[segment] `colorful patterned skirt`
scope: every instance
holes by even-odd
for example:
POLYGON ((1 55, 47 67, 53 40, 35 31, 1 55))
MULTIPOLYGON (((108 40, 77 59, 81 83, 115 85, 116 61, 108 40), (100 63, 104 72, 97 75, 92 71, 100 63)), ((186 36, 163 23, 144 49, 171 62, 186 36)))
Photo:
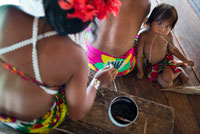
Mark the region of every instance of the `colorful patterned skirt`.
POLYGON ((168 53, 164 59, 160 62, 154 65, 149 64, 148 67, 147 72, 148 70, 148 80, 151 82, 158 80, 158 75, 162 70, 163 72, 163 69, 167 66, 173 69, 173 72, 176 73, 181 72, 181 69, 180 69, 176 66, 174 62, 174 58, 172 54, 170 53, 168 53))
MULTIPOLYGON (((88 60, 88 65, 92 70, 97 71, 111 64, 112 64, 117 71, 117 75, 120 76, 125 75, 131 72, 134 68, 136 64, 136 48, 135 46, 128 51, 125 55, 121 56, 118 58, 115 57, 101 51, 97 49, 90 44, 89 45, 88 39, 88 35, 91 31, 91 29, 92 25, 89 25, 86 30, 85 33, 85 44, 83 47, 86 52, 87 52, 88 60)), ((134 43, 136 44, 138 40, 139 36, 137 35, 134 43)))
POLYGON ((64 90, 60 90, 55 96, 56 100, 55 102, 55 106, 47 113, 42 117, 40 119, 29 122, 22 121, 17 119, 13 117, 10 117, 1 113, 0 114, 0 121, 9 126, 19 131, 29 133, 47 133, 53 129, 59 126, 65 119, 68 111, 67 109, 67 105, 65 97, 64 90))
POLYGON ((118 71, 118 76, 125 75, 132 71, 135 66, 136 62, 136 54, 135 49, 134 47, 129 50, 124 56, 121 56, 118 58, 115 57, 105 53, 95 48, 87 42, 86 43, 86 48, 88 59, 88 66, 92 69, 96 71, 97 71, 111 64, 115 67, 114 68, 118 71))

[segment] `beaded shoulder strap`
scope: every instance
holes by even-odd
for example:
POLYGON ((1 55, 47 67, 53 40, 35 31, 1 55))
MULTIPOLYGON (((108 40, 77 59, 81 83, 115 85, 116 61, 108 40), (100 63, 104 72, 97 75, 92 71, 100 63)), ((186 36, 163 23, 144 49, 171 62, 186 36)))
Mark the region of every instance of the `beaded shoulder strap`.
MULTIPOLYGON (((38 25, 38 19, 39 21, 38 17, 35 17, 33 22, 32 37, 32 42, 33 40, 32 45, 33 45, 32 54, 32 60, 33 68, 36 80, 42 83, 43 82, 41 78, 40 73, 38 59, 37 49, 36 45, 37 41, 38 25)), ((40 86, 46 93, 51 94, 53 95, 57 93, 59 91, 49 89, 43 86, 40 86)))
MULTIPOLYGON (((0 55, 2 55, 6 53, 8 53, 17 49, 21 48, 30 44, 32 44, 33 40, 32 38, 25 40, 14 44, 7 47, 1 48, 0 51, 0 55)), ((37 40, 41 40, 41 39, 50 37, 58 34, 57 33, 56 31, 49 31, 51 32, 47 32, 43 34, 41 34, 37 36, 37 40)))
MULTIPOLYGON (((32 57, 33 68, 36 79, 39 83, 43 83, 41 78, 39 68, 38 61, 37 50, 36 45, 37 41, 47 37, 53 36, 57 34, 57 32, 55 31, 48 32, 44 34, 39 35, 38 37, 37 33, 38 35, 38 22, 39 18, 37 17, 35 17, 33 22, 32 33, 32 38, 9 46, 7 47, 1 48, 0 51, 0 55, 3 55, 4 54, 15 50, 30 44, 33 44, 32 57)), ((40 85, 40 86, 46 93, 51 94, 53 95, 57 93, 57 91, 50 89, 49 89, 44 86, 40 85)))

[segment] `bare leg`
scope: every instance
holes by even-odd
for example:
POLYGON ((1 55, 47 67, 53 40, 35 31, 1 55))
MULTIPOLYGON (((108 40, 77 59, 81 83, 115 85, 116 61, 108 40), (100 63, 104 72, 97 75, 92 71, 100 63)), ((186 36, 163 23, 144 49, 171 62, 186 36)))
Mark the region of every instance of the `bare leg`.
POLYGON ((170 87, 174 84, 171 82, 172 83, 168 83, 163 79, 162 74, 159 74, 158 77, 158 81, 160 85, 164 88, 170 87))
POLYGON ((183 71, 185 70, 181 68, 181 67, 178 68, 182 70, 182 71, 180 75, 181 82, 184 84, 185 83, 189 80, 189 78, 185 71, 183 71))
POLYGON ((181 72, 179 73, 174 74, 173 70, 169 67, 167 65, 162 72, 162 73, 158 75, 158 81, 160 85, 164 88, 167 88, 173 86, 173 80, 179 75, 180 75, 181 72))

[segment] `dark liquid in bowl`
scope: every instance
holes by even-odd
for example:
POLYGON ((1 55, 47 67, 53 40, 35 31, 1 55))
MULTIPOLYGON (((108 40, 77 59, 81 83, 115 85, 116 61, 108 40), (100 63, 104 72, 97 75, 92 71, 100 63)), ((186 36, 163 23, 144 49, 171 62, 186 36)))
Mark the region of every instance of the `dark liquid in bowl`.
POLYGON ((113 103, 111 107, 111 113, 113 117, 118 123, 123 124, 129 124, 129 122, 123 121, 117 118, 117 116, 132 121, 136 118, 137 114, 137 108, 135 104, 131 101, 126 99, 120 99, 120 100, 113 103))

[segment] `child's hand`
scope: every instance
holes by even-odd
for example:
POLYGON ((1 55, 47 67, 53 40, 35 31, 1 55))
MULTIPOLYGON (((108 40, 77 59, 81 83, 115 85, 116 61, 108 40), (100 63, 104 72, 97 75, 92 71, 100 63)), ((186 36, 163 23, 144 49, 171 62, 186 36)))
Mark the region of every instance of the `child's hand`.
POLYGON ((144 73, 142 72, 137 72, 137 74, 136 75, 138 79, 143 79, 144 73))
POLYGON ((189 60, 188 59, 185 63, 189 65, 190 66, 194 66, 194 62, 189 60))
POLYGON ((183 62, 179 60, 174 60, 174 64, 177 66, 180 66, 186 68, 187 67, 187 63, 183 62))

